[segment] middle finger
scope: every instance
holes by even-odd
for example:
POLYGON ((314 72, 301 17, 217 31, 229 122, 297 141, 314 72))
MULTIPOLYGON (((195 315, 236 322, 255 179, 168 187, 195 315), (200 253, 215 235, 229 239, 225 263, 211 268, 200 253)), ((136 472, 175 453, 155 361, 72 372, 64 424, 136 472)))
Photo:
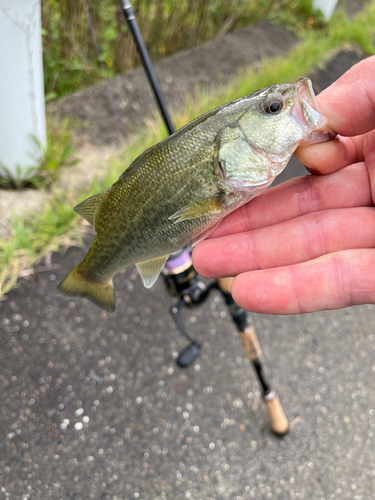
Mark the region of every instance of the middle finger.
POLYGON ((225 217, 209 238, 238 233, 276 224, 311 212, 336 208, 346 208, 360 206, 373 206, 368 174, 365 164, 362 162, 345 168, 332 174, 324 176, 305 176, 292 179, 278 186, 269 189, 264 193, 225 217))
POLYGON ((375 247, 375 208, 369 207, 358 207, 356 208, 328 210, 312 213, 275 225, 242 233, 204 241, 195 248, 193 255, 193 261, 197 271, 204 276, 213 278, 233 276, 250 271, 290 265, 314 259, 322 255, 341 250, 375 247))

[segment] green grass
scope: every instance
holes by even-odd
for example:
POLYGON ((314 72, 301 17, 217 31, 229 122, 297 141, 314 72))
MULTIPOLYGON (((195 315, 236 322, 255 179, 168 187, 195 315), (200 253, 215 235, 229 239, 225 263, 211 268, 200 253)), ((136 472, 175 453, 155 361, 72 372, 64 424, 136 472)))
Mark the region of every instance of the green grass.
MULTIPOLYGON (((8 291, 16 283, 17 275, 21 270, 26 269, 51 250, 56 250, 64 237, 69 237, 73 234, 77 235, 77 216, 71 208, 81 201, 107 187, 115 181, 128 164, 147 148, 160 141, 166 136, 166 131, 158 118, 151 126, 141 129, 139 133, 127 146, 125 152, 111 162, 103 179, 97 180, 78 198, 73 199, 68 193, 53 191, 53 202, 41 212, 28 217, 16 217, 13 227, 13 236, 7 241, 0 241, 0 296, 8 291)), ((373 43, 375 21, 375 4, 373 0, 361 14, 352 22, 348 21, 342 13, 336 13, 328 27, 318 33, 310 33, 304 36, 304 41, 286 56, 263 62, 258 69, 251 68, 242 72, 225 88, 213 95, 201 91, 194 99, 187 102, 184 111, 174 116, 174 121, 178 128, 199 115, 228 101, 250 93, 261 87, 277 82, 294 81, 322 64, 330 52, 344 45, 357 45, 368 54, 375 54, 373 43)))
POLYGON ((36 156, 30 156, 33 165, 28 168, 26 177, 18 166, 15 175, 3 166, 3 169, 7 175, 4 177, 0 177, 0 189, 48 188, 58 179, 63 168, 75 165, 80 161, 77 159, 73 159, 75 152, 72 139, 72 129, 68 124, 67 118, 60 122, 47 120, 47 136, 46 145, 43 145, 36 136, 31 135, 31 139, 35 142, 38 153, 36 156))
MULTIPOLYGON (((312 0, 132 0, 133 7, 152 61, 179 50, 188 48, 225 33, 232 29, 241 27, 266 18, 273 22, 281 22, 294 31, 313 30, 321 25, 321 17, 312 11, 312 0)), ((103 76, 85 15, 82 0, 42 0, 43 52, 46 100, 50 100, 101 80, 103 76)), ((140 64, 139 58, 123 17, 118 0, 98 0, 87 3, 100 48, 102 59, 109 76, 114 76, 140 64)))
POLYGON ((375 54, 375 47, 372 42, 375 30, 375 2, 371 2, 363 14, 350 23, 344 13, 338 12, 333 17, 330 24, 318 33, 304 33, 304 42, 289 53, 287 57, 279 57, 271 61, 263 60, 261 67, 258 71, 252 68, 240 72, 227 87, 212 96, 204 93, 190 100, 182 116, 177 116, 179 127, 190 121, 201 114, 224 103, 243 95, 249 94, 260 88, 279 82, 292 82, 313 69, 321 66, 329 53, 339 47, 347 45, 357 46, 365 53, 369 55, 375 54))

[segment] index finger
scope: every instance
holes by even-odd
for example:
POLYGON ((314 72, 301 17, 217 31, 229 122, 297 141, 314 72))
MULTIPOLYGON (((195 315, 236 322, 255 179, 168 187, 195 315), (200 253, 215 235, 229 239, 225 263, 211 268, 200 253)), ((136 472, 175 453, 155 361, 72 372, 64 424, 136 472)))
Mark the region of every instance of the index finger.
POLYGON ((348 167, 328 176, 308 176, 295 178, 280 185, 269 189, 264 193, 225 217, 209 238, 244 232, 279 223, 312 212, 336 208, 347 208, 359 206, 372 206, 372 200, 368 174, 364 162, 348 167))

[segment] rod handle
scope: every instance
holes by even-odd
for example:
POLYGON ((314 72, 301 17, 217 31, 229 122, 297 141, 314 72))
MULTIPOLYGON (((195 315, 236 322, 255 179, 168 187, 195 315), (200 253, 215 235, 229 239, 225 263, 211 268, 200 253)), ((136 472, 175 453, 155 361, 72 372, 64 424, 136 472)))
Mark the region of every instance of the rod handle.
POLYGON ((230 277, 231 278, 220 278, 217 280, 219 288, 223 291, 222 292, 229 294, 231 293, 231 288, 234 278, 230 277))
POLYGON ((271 428, 274 434, 278 436, 283 436, 288 433, 289 427, 288 421, 285 415, 280 402, 274 391, 271 391, 268 395, 264 396, 263 400, 268 414, 271 428))
POLYGON ((244 332, 239 332, 239 336, 241 339, 243 347, 247 356, 250 361, 254 361, 261 358, 262 355, 262 351, 257 338, 255 332, 254 328, 252 326, 248 326, 244 332))

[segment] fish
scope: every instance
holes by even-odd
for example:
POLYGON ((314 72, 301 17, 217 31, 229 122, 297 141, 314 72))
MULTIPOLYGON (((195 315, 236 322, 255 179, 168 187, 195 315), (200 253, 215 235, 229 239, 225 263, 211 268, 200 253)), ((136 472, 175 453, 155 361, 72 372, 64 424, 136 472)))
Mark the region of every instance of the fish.
POLYGON ((113 282, 114 275, 122 269, 135 264, 147 289, 154 284, 170 255, 190 243, 194 245, 212 233, 223 217, 262 193, 284 169, 298 145, 329 140, 334 136, 319 108, 310 79, 304 77, 292 84, 275 84, 225 104, 202 115, 162 141, 145 151, 131 163, 111 187, 87 199, 74 209, 94 227, 96 235, 82 262, 72 269, 58 287, 58 292, 65 296, 86 298, 104 310, 113 312, 116 306, 113 282))

